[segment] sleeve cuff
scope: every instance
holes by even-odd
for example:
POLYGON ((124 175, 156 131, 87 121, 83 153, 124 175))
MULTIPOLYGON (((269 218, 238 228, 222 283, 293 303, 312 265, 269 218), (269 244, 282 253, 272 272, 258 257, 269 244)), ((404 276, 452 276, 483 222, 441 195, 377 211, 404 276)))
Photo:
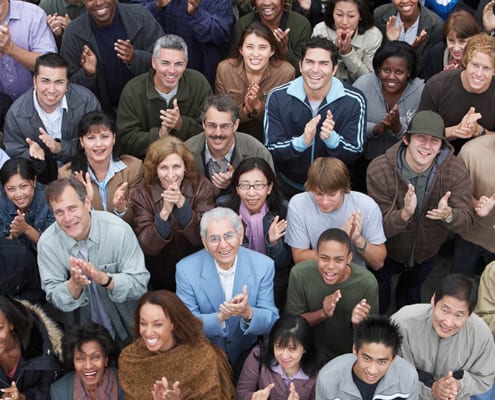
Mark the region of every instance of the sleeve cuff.
POLYGON ((171 225, 170 221, 163 221, 158 214, 155 217, 155 226, 157 230, 160 235, 164 240, 168 240, 170 238, 171 230, 171 225))
POLYGON ((174 207, 174 209, 172 213, 181 228, 181 229, 185 229, 187 226, 191 221, 193 214, 192 208, 191 208, 190 204, 186 200, 181 208, 174 207))
POLYGON ((328 149, 333 149, 337 148, 340 142, 340 136, 336 131, 332 131, 332 133, 324 142, 328 149))
POLYGON ((306 150, 309 146, 306 145, 304 141, 304 134, 301 135, 292 139, 292 146, 296 151, 301 153, 306 150))

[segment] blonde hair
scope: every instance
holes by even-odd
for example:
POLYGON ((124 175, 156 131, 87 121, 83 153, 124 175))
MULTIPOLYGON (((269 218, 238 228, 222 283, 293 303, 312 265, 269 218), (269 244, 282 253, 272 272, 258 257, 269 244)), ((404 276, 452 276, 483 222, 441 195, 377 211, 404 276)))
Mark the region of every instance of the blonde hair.
POLYGON ((346 193, 350 192, 350 174, 345 164, 339 159, 331 157, 321 157, 314 160, 308 171, 308 176, 304 186, 305 190, 309 192, 321 191, 328 194, 333 193, 339 190, 342 190, 346 193))
POLYGON ((157 167, 166 157, 172 154, 176 154, 180 156, 184 162, 185 166, 185 173, 184 178, 193 182, 197 179, 195 160, 193 154, 189 149, 181 140, 173 136, 165 136, 152 143, 148 149, 144 162, 144 183, 148 186, 154 183, 157 178, 157 167))
POLYGON ((495 68, 495 38, 491 37, 485 33, 480 33, 470 37, 467 42, 463 55, 461 59, 461 65, 464 69, 473 57, 476 52, 480 52, 488 55, 491 60, 492 64, 492 68, 495 68))

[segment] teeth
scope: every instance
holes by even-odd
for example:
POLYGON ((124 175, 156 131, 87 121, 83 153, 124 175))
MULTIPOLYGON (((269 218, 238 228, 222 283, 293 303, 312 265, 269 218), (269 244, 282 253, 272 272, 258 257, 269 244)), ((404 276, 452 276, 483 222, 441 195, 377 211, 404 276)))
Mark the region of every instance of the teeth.
POLYGON ((96 372, 88 372, 83 374, 88 377, 95 376, 96 374, 96 372))
POLYGON ((153 338, 155 339, 146 339, 146 342, 151 346, 153 346, 157 344, 158 342, 158 338, 153 338))

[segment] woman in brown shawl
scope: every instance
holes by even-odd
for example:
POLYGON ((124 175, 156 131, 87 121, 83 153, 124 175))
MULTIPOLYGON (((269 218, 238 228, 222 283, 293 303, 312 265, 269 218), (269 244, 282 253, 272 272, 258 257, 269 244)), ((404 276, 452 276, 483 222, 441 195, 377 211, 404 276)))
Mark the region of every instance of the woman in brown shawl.
POLYGON ((121 385, 128 400, 156 399, 206 400, 233 399, 234 389, 231 380, 231 370, 225 354, 213 345, 204 337, 202 322, 196 318, 174 293, 166 290, 148 292, 141 297, 135 311, 134 322, 136 340, 122 351, 119 360, 119 373, 121 385))

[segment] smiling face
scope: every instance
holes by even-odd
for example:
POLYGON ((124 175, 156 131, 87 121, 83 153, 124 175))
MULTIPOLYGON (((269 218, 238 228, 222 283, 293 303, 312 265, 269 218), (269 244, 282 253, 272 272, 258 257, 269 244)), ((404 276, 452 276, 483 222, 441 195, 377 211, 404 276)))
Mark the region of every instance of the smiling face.
POLYGON ((336 30, 341 30, 347 33, 351 31, 356 32, 358 27, 360 16, 358 8, 356 3, 351 0, 344 0, 336 2, 333 13, 333 17, 336 30))
POLYGON ((89 341, 81 345, 80 349, 74 348, 74 357, 73 362, 75 371, 83 383, 87 390, 94 390, 101 382, 104 375, 106 366, 108 362, 108 358, 100 344, 96 341, 89 341))
POLYGON ((369 385, 376 384, 386 373, 394 359, 393 353, 393 349, 384 345, 383 343, 363 343, 361 348, 358 351, 353 345, 353 352, 357 359, 353 366, 353 371, 359 379, 369 385))
POLYGON ((203 124, 203 128, 205 132, 207 145, 210 152, 214 157, 220 158, 225 156, 234 144, 235 138, 235 133, 239 124, 239 118, 233 124, 232 119, 232 114, 229 112, 218 111, 215 107, 211 106, 206 112, 203 124))
POLYGON ((300 363, 305 350, 303 346, 299 342, 292 340, 290 340, 286 347, 281 346, 279 341, 275 341, 273 350, 275 359, 279 364, 287 376, 291 376, 295 374, 299 371, 300 367, 300 363))
POLYGON ((45 112, 50 113, 56 110, 63 98, 67 90, 68 83, 67 72, 67 68, 55 68, 41 65, 37 75, 33 77, 33 84, 35 91, 37 100, 40 106, 45 112))
POLYGON ((462 71, 461 76, 463 87, 469 92, 479 94, 483 93, 489 88, 495 72, 494 66, 490 57, 484 53, 476 51, 468 62, 464 71, 462 71))
POLYGON ((70 186, 66 186, 57 199, 50 200, 50 206, 53 212, 56 221, 62 230, 70 237, 76 240, 86 240, 89 234, 91 223, 91 217, 90 212, 91 208, 91 204, 87 196, 84 202, 79 199, 75 190, 70 186))
POLYGON ((455 31, 451 30, 446 38, 447 46, 448 51, 451 59, 459 63, 463 54, 464 49, 467 43, 467 38, 461 38, 457 35, 455 31))
POLYGON ((236 187, 236 191, 242 202, 251 214, 259 212, 272 190, 273 184, 267 185, 267 179, 261 170, 256 168, 240 175, 238 185, 246 184, 251 186, 248 190, 242 189, 238 186, 236 187), (266 184, 262 189, 256 190, 254 187, 255 184, 266 184))
POLYGON ((432 324, 435 331, 440 338, 446 338, 457 334, 465 324, 470 315, 469 308, 467 302, 445 294, 435 305, 432 300, 433 309, 432 310, 432 324))
POLYGON ((157 165, 157 176, 163 189, 167 189, 171 185, 175 185, 180 188, 180 187, 185 175, 185 164, 183 160, 180 155, 174 153, 169 155, 157 165))
POLYGON ((403 140, 407 145, 405 158, 408 165, 415 173, 421 173, 427 170, 431 166, 442 147, 442 139, 428 135, 418 134, 411 134, 409 143, 405 137, 403 140))
POLYGON ((328 285, 335 285, 344 282, 350 277, 351 273, 350 263, 352 259, 352 254, 349 249, 345 244, 332 240, 321 242, 317 250, 317 263, 319 271, 321 274, 324 282, 328 285))
POLYGON ((149 303, 145 303, 140 309, 139 332, 148 350, 152 352, 164 352, 171 349, 175 346, 174 331, 174 326, 170 320, 165 314, 161 306, 149 303))
POLYGON ((89 131, 84 136, 80 137, 80 143, 85 153, 89 164, 92 165, 96 163, 107 162, 110 160, 115 142, 115 135, 108 127, 101 125, 95 125, 90 127, 89 131))
POLYGON ((106 26, 110 25, 113 21, 115 15, 116 9, 116 0, 84 0, 84 4, 88 13, 96 25, 101 26, 106 26))
POLYGON ((392 2, 395 7, 403 20, 412 21, 418 17, 420 13, 420 9, 418 4, 418 0, 392 0, 392 2))
POLYGON ((282 15, 283 11, 283 0, 255 0, 255 7, 260 17, 261 21, 267 25, 270 25, 274 23, 279 21, 282 15))
POLYGON ((155 71, 154 78, 154 84, 157 90, 163 93, 169 93, 177 87, 187 66, 187 61, 185 53, 183 50, 160 48, 159 52, 156 58, 152 56, 152 66, 155 71))
POLYGON ((332 78, 339 66, 332 63, 330 51, 319 48, 311 48, 306 51, 305 57, 300 62, 300 69, 303 79, 305 92, 310 100, 319 99, 323 99, 330 89, 332 78))
POLYGON ((203 243, 206 249, 212 256, 218 264, 220 268, 227 270, 232 267, 241 244, 242 237, 242 233, 237 233, 229 217, 225 217, 220 219, 211 219, 207 225, 206 234, 206 239, 203 239, 203 243), (215 244, 211 237, 221 239, 217 242, 215 244))
POLYGON ((392 56, 385 59, 379 71, 378 76, 382 84, 382 91, 390 95, 401 94, 404 90, 407 84, 409 72, 406 59, 401 57, 392 56))
POLYGON ((271 57, 274 53, 274 49, 272 49, 270 43, 262 37, 258 36, 254 33, 247 35, 239 51, 243 58, 244 66, 248 71, 255 72, 264 71, 267 67, 271 57))
POLYGON ((344 194, 345 196, 344 190, 339 190, 333 193, 328 194, 321 191, 317 190, 318 191, 312 192, 313 198, 318 207, 320 211, 325 213, 329 213, 338 209, 342 206, 344 199, 344 194))
POLYGON ((30 180, 23 178, 20 174, 16 174, 11 176, 4 186, 4 191, 6 194, 8 199, 21 211, 25 212, 31 203, 34 197, 36 180, 30 180))

